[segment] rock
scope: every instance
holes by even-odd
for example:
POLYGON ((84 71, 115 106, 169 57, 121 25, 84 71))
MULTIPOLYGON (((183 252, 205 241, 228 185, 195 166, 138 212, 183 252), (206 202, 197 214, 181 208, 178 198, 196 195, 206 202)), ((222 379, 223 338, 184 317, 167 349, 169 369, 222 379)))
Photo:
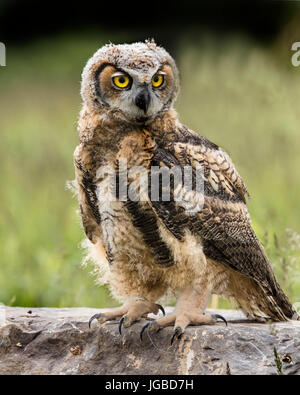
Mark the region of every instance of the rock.
POLYGON ((94 322, 91 329, 88 328, 88 319, 99 310, 86 308, 16 308, 0 306, 0 374, 59 374, 68 375, 91 374, 139 374, 143 375, 178 374, 211 374, 218 375, 257 374, 278 375, 281 370, 283 374, 300 374, 300 321, 295 321, 273 324, 264 324, 247 321, 240 312, 231 310, 210 310, 224 316, 228 321, 227 327, 222 323, 192 327, 188 327, 183 337, 171 346, 170 344, 173 328, 168 327, 155 334, 148 335, 145 331, 143 343, 138 336, 145 321, 137 323, 128 329, 124 328, 122 336, 119 335, 117 323, 107 323, 101 326, 94 322), (277 353, 277 364, 274 352, 274 347, 277 353))

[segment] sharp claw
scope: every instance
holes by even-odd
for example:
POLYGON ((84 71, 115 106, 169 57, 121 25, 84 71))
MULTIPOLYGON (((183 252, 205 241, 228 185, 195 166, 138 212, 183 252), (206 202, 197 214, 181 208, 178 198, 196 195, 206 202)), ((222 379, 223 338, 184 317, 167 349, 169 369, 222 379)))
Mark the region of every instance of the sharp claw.
POLYGON ((213 319, 214 317, 217 321, 218 318, 225 322, 226 326, 228 325, 226 319, 222 316, 218 314, 214 314, 216 315, 213 315, 213 319))
POLYGON ((158 304, 155 305, 157 306, 159 310, 161 310, 164 316, 166 315, 165 311, 162 305, 158 304))
POLYGON ((98 317, 99 319, 102 315, 103 314, 99 313, 94 315, 90 318, 88 325, 89 325, 89 328, 91 328, 91 324, 96 318, 98 321, 98 317))
POLYGON ((125 319, 125 316, 124 316, 120 319, 119 323, 119 327, 118 325, 120 335, 122 335, 122 326, 125 319))
POLYGON ((146 329, 151 323, 152 322, 148 322, 148 323, 144 325, 140 333, 140 340, 143 341, 143 334, 146 329))
POLYGON ((180 339, 183 333, 182 329, 180 327, 176 327, 173 333, 171 340, 171 345, 172 345, 175 339, 175 338, 180 339))

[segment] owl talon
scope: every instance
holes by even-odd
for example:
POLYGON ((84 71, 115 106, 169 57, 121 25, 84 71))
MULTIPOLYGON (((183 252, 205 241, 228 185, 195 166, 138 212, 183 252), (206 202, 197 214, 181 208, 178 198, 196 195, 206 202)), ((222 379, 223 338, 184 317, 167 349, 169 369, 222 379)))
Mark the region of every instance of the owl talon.
POLYGON ((89 327, 89 329, 91 328, 91 324, 96 318, 99 322, 99 320, 103 315, 102 313, 98 313, 98 314, 93 315, 90 319, 88 323, 89 327))
POLYGON ((147 327, 148 328, 151 324, 153 322, 148 322, 148 323, 144 325, 140 333, 140 340, 143 341, 143 334, 147 327))
POLYGON ((226 326, 228 326, 228 324, 225 318, 222 316, 218 314, 213 314, 212 317, 213 320, 216 321, 217 321, 218 318, 225 322, 226 326))
POLYGON ((125 316, 124 316, 120 319, 118 327, 120 335, 122 335, 122 326, 125 319, 125 316))
POLYGON ((143 327, 140 333, 140 340, 143 341, 143 335, 144 331, 148 328, 153 330, 154 331, 159 331, 161 329, 158 325, 156 320, 152 320, 154 321, 149 322, 143 326, 143 327))
POLYGON ((163 316, 167 315, 166 314, 164 309, 162 305, 158 304, 156 304, 156 305, 161 312, 162 312, 163 316))
POLYGON ((176 327, 173 333, 171 340, 171 345, 172 345, 175 339, 179 340, 183 334, 183 331, 181 327, 176 327))

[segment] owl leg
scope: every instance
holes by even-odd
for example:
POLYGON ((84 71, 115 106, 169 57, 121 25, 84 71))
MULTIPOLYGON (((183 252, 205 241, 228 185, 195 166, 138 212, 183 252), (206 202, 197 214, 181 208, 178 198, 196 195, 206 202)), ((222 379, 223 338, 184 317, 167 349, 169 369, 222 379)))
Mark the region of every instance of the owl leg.
POLYGON ((214 324, 219 319, 223 320, 227 324, 225 318, 217 314, 212 314, 204 313, 211 291, 204 287, 197 286, 184 290, 181 294, 174 310, 171 314, 146 324, 142 329, 140 335, 142 341, 143 334, 146 329, 151 332, 156 332, 163 328, 174 324, 174 331, 171 340, 172 345, 173 341, 180 338, 184 332, 186 327, 189 325, 214 324))
POLYGON ((90 328, 92 321, 96 319, 100 324, 101 324, 107 321, 115 320, 119 320, 119 331, 121 335, 122 327, 128 327, 141 318, 145 316, 150 313, 157 315, 160 309, 165 316, 164 308, 160 305, 147 299, 140 297, 131 298, 121 307, 112 311, 103 313, 96 314, 90 318, 89 323, 90 328))

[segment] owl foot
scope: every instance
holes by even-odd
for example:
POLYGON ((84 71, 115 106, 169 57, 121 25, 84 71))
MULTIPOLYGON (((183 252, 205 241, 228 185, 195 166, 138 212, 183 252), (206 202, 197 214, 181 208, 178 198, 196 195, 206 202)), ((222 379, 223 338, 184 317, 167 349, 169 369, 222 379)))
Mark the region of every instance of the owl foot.
POLYGON ((165 315, 164 308, 160 305, 150 301, 146 300, 145 298, 137 297, 127 302, 121 307, 110 312, 100 313, 96 314, 90 318, 89 323, 89 327, 91 327, 91 323, 96 319, 100 325, 108 321, 120 320, 119 323, 119 333, 122 334, 122 327, 129 327, 135 322, 151 313, 156 315, 160 310, 165 315))
POLYGON ((227 327, 227 322, 225 318, 218 314, 203 314, 188 312, 182 312, 177 315, 175 311, 174 313, 148 323, 144 325, 140 333, 140 339, 143 340, 143 334, 146 330, 150 333, 156 333, 161 329, 165 327, 169 326, 175 323, 175 328, 171 338, 171 346, 175 340, 181 339, 186 327, 189 325, 214 324, 219 320, 217 319, 224 321, 227 327))

